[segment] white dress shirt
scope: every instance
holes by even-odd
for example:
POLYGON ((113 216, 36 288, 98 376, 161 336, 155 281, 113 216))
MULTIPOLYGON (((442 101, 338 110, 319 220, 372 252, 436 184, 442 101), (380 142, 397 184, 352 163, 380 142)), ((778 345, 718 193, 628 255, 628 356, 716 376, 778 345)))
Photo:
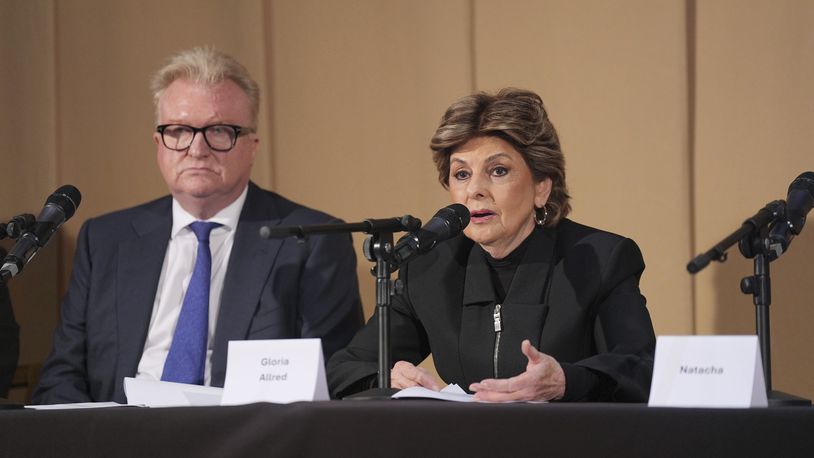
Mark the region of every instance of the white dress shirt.
MULTIPOLYGON (((173 199, 172 210, 173 222, 171 236, 164 259, 144 348, 135 377, 156 380, 160 380, 166 358, 170 348, 186 290, 191 279, 196 257, 198 244, 196 237, 188 225, 198 220, 185 211, 177 201, 173 199)), ((238 222, 246 198, 248 186, 241 195, 231 204, 206 221, 219 223, 221 226, 214 228, 210 234, 210 247, 212 259, 207 352, 205 365, 204 384, 210 386, 211 374, 211 359, 215 329, 220 306, 224 280, 238 222)))

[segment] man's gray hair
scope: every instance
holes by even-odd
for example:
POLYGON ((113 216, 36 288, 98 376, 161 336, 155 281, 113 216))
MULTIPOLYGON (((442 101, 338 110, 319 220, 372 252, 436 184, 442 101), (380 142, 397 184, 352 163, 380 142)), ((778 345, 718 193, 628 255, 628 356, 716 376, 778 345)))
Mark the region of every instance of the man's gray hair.
POLYGON ((156 109, 156 118, 158 118, 158 102, 164 92, 175 80, 184 79, 200 84, 212 85, 220 83, 226 80, 231 80, 241 88, 249 99, 251 114, 251 128, 257 128, 260 99, 260 91, 259 87, 244 66, 228 54, 216 50, 210 47, 197 47, 182 51, 172 56, 164 66, 155 73, 151 81, 151 88, 156 109))

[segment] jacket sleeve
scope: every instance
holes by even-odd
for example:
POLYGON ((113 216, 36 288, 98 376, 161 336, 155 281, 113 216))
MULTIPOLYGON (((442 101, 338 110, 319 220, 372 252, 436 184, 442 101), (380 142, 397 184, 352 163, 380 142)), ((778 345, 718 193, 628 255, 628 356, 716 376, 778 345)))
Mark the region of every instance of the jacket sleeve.
POLYGON ((89 227, 92 220, 88 220, 81 228, 73 262, 72 273, 68 291, 61 307, 61 317, 53 339, 52 349, 41 371, 39 381, 32 397, 32 402, 36 404, 45 404, 87 402, 94 401, 89 394, 89 385, 87 369, 86 311, 87 311, 92 266, 89 242, 89 227))
POLYGON ((651 320, 646 307, 646 301, 639 289, 639 281, 644 268, 644 262, 638 246, 631 239, 622 239, 612 248, 610 256, 601 271, 602 277, 596 304, 596 319, 594 325, 594 333, 598 354, 572 364, 562 364, 566 377, 566 392, 563 400, 590 400, 636 402, 644 402, 648 399, 652 375, 655 346, 655 337, 651 320))
MULTIPOLYGON (((377 310, 366 324, 356 335, 347 347, 337 352, 328 362, 327 373, 329 389, 332 398, 340 398, 375 386, 378 372, 378 327, 379 311, 377 310)), ((391 368, 394 363, 401 360, 417 365, 431 353, 425 330, 413 311, 409 298, 406 294, 392 296, 390 311, 391 368)), ((407 266, 403 266, 399 276, 402 281, 407 277, 407 266)), ((405 284, 404 291, 408 290, 405 284)))
POLYGON ((326 361, 339 349, 344 348, 363 324, 363 313, 359 294, 356 270, 356 259, 350 236, 346 234, 336 234, 311 237, 308 255, 304 264, 299 284, 299 303, 298 307, 300 334, 303 338, 317 337, 322 339, 323 351, 326 361))

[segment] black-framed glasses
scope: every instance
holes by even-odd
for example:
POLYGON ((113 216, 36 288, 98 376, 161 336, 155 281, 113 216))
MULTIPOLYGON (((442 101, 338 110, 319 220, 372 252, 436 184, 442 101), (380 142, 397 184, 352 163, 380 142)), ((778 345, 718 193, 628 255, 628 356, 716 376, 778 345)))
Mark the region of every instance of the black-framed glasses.
POLYGON ((219 152, 229 152, 235 145, 238 137, 255 132, 253 128, 239 126, 228 124, 216 124, 204 126, 200 128, 181 124, 165 124, 156 126, 156 131, 160 133, 164 146, 175 151, 182 151, 186 150, 191 146, 195 136, 199 132, 203 133, 204 139, 211 150, 219 152))

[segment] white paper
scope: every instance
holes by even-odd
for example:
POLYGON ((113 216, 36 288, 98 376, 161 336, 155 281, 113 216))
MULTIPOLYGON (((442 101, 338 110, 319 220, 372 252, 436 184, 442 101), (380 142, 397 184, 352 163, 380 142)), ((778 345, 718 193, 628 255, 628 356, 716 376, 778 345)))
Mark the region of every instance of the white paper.
POLYGON ((722 407, 739 408, 768 406, 757 335, 742 336, 659 336, 657 341, 654 371, 648 405, 666 407, 722 407))
POLYGON ((456 384, 451 384, 439 391, 435 391, 427 388, 416 386, 403 389, 392 395, 392 399, 411 398, 431 399, 458 402, 475 402, 473 395, 467 393, 456 384))
POLYGON ((129 406, 126 404, 122 404, 114 402, 85 402, 83 403, 50 404, 46 405, 26 405, 24 408, 36 410, 58 410, 83 409, 104 408, 129 406))
POLYGON ((129 405, 155 407, 204 406, 220 405, 223 388, 188 384, 132 378, 127 376, 124 380, 124 389, 129 405))
POLYGON ((277 339, 269 340, 229 341, 227 368, 221 405, 233 405, 260 402, 287 403, 301 401, 320 401, 329 399, 321 343, 321 339, 277 339))
POLYGON ((448 385, 439 391, 446 393, 455 394, 468 394, 457 384, 453 383, 448 385))

